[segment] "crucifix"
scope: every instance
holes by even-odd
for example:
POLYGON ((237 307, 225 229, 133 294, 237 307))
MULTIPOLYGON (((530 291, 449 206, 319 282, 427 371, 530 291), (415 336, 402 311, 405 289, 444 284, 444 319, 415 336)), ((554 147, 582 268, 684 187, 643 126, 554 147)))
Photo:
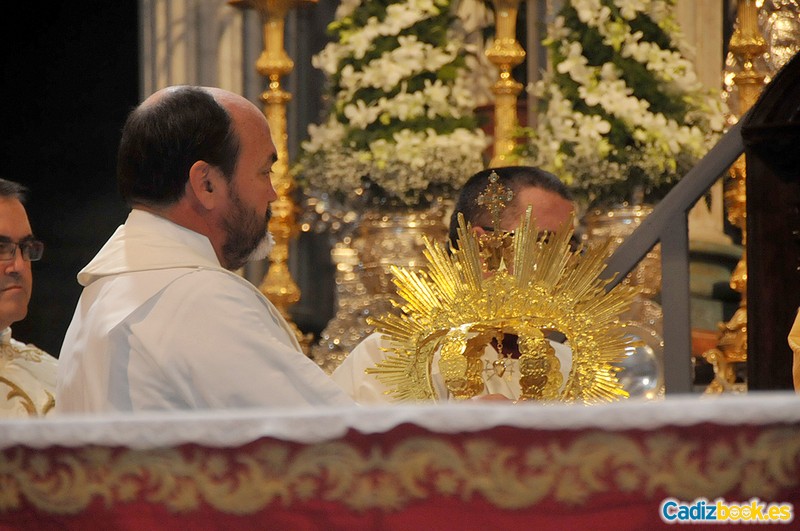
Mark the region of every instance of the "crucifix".
POLYGON ((499 176, 493 171, 489 177, 490 183, 482 193, 477 198, 477 204, 486 208, 489 212, 492 218, 492 227, 495 232, 500 232, 500 219, 503 211, 508 203, 512 201, 514 195, 512 190, 504 186, 498 182, 499 176))

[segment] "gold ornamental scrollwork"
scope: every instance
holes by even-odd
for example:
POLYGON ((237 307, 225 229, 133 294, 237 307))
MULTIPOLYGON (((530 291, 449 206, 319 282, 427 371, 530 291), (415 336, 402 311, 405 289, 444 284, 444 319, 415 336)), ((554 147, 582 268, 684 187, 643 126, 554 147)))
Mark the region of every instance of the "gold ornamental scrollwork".
POLYGON ((413 436, 387 447, 375 443, 367 448, 341 440, 302 446, 286 442, 262 440, 238 449, 207 448, 142 450, 89 447, 60 449, 52 452, 20 447, 0 451, 0 519, 31 506, 40 514, 73 515, 86 509, 99 499, 108 510, 119 504, 147 501, 179 515, 203 509, 204 504, 231 515, 248 515, 277 506, 282 509, 299 508, 314 500, 324 500, 359 512, 373 510, 396 512, 431 497, 441 496, 464 501, 478 496, 496 509, 519 510, 533 507, 550 499, 570 509, 590 503, 597 495, 608 501, 609 492, 636 493, 643 499, 660 500, 667 495, 687 500, 703 497, 710 499, 730 493, 776 501, 773 496, 800 487, 800 437, 796 426, 767 428, 752 436, 716 437, 713 441, 668 430, 642 435, 594 430, 562 441, 536 436, 519 446, 484 435, 467 435, 458 440, 436 436, 413 436))

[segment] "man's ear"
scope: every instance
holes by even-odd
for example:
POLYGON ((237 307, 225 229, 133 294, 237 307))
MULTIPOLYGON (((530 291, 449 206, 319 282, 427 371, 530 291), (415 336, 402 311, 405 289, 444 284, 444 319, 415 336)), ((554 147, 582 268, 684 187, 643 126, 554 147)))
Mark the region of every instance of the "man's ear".
POLYGON ((189 177, 187 181, 187 192, 190 192, 205 209, 210 210, 214 208, 219 202, 221 195, 221 182, 217 175, 218 169, 206 162, 201 160, 194 163, 189 170, 189 177))

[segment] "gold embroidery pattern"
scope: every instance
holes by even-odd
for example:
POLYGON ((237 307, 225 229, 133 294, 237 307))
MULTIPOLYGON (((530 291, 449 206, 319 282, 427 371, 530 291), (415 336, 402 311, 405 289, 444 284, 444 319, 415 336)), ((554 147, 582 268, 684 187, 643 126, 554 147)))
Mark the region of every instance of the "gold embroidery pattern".
POLYGON ((701 496, 710 499, 732 493, 769 500, 788 489, 800 489, 800 426, 766 429, 754 435, 718 436, 711 442, 698 435, 688 439, 674 430, 637 437, 623 433, 593 431, 563 442, 549 437, 523 447, 498 442, 485 435, 468 436, 459 441, 433 436, 412 436, 386 451, 376 444, 366 452, 344 441, 303 446, 264 440, 234 451, 192 447, 144 451, 90 447, 39 452, 28 448, 16 447, 0 452, 0 514, 20 509, 25 500, 38 509, 55 514, 73 514, 83 510, 97 497, 109 508, 118 503, 146 501, 179 513, 197 510, 203 502, 225 513, 244 515, 255 513, 274 503, 286 508, 315 498, 338 503, 357 511, 372 509, 396 512, 414 501, 440 495, 465 500, 478 496, 499 509, 525 509, 549 498, 570 508, 586 504, 593 496, 610 492, 639 493, 646 498, 659 500, 668 495, 689 501, 701 496))
MULTIPOLYGON (((47 398, 41 405, 41 409, 37 409, 36 401, 27 390, 17 383, 4 376, 0 376, 0 384, 4 384, 10 389, 5 397, 5 401, 10 402, 16 399, 28 415, 32 417, 46 416, 55 406, 55 399, 52 393, 44 388, 44 392, 47 398)), ((5 363, 14 363, 16 359, 35 364, 41 364, 50 355, 31 344, 20 346, 12 344, 2 344, 0 348, 0 374, 4 371, 5 363)))
POLYGON ((21 347, 11 344, 6 344, 4 345, 0 345, 0 358, 11 360, 19 358, 36 363, 40 363, 43 357, 50 355, 31 344, 28 344, 21 347))
POLYGON ((0 376, 0 383, 4 384, 10 388, 10 390, 4 399, 9 402, 10 402, 17 398, 19 399, 22 406, 29 416, 37 416, 36 408, 34 403, 30 396, 18 385, 4 377, 0 376))
POLYGON ((42 406, 41 416, 45 416, 53 410, 55 406, 55 398, 53 394, 48 391, 44 391, 47 397, 47 400, 43 407, 42 406))

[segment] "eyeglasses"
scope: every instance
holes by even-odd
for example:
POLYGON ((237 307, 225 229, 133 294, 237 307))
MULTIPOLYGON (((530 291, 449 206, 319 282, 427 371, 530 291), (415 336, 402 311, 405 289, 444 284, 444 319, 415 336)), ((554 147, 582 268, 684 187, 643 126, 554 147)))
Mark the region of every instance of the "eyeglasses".
POLYGON ((44 247, 44 243, 37 240, 29 239, 18 242, 8 241, 0 241, 0 261, 9 261, 15 259, 17 247, 21 250, 23 259, 29 261, 37 261, 42 258, 44 247))

